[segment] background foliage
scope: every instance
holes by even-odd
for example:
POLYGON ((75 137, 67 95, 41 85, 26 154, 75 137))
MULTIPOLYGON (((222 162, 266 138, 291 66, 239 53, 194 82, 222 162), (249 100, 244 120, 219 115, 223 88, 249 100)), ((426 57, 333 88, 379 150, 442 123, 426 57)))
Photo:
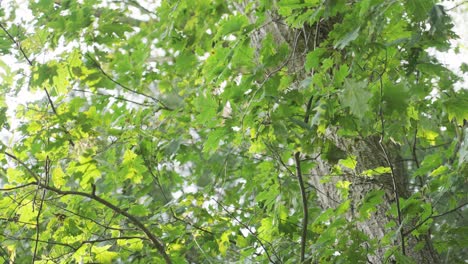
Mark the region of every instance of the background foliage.
MULTIPOLYGON (((152 263, 217 263, 222 262, 271 263, 364 263, 379 255, 379 264, 395 259, 399 264, 416 262, 400 248, 406 243, 408 252, 422 250, 430 243, 444 264, 467 261, 466 249, 466 178, 468 174, 468 93, 460 76, 440 64, 429 50, 448 51, 456 48, 449 41, 457 37, 446 8, 432 0, 397 1, 389 0, 344 1, 340 0, 223 1, 219 0, 165 1, 155 5, 132 1, 60 1, 42 0, 28 2, 29 19, 15 1, 3 3, 0 12, 0 53, 17 59, 15 66, 1 61, 0 119, 3 129, 0 211, 0 263, 152 263), (349 144, 372 138, 378 141, 389 164, 369 167, 349 144), (381 237, 371 237, 363 228, 371 218, 388 218, 381 237), (404 190, 395 190, 394 176, 395 159, 404 170, 404 190), (311 180, 315 177, 321 183, 333 183, 340 197, 324 198, 324 190, 311 180), (357 199, 353 189, 363 179, 373 186, 357 199), (15 105, 11 98, 24 96, 27 90, 34 98, 15 105), (313 172, 324 165, 330 173, 316 176, 313 172), (392 205, 384 211, 375 210, 385 201, 392 205), (343 175, 355 175, 355 181, 343 175), (397 197, 388 197, 386 190, 397 197)), ((467 64, 459 70, 467 72, 467 64)))

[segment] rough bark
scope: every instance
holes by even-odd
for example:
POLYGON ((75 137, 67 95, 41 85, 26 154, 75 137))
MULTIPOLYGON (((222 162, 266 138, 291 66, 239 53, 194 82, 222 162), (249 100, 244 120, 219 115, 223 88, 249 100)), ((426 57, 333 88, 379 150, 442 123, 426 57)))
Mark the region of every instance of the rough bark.
MULTIPOLYGON (((407 198, 410 194, 408 187, 408 176, 405 170, 404 165, 399 155, 400 148, 395 144, 384 144, 385 152, 383 152, 379 137, 371 137, 352 141, 340 139, 334 135, 330 135, 335 141, 340 149, 344 150, 348 150, 348 154, 356 156, 357 160, 356 170, 348 170, 339 177, 334 177, 328 182, 324 184, 321 180, 321 176, 331 174, 331 166, 324 160, 318 157, 317 162, 318 166, 312 171, 312 175, 308 181, 318 189, 317 195, 322 208, 336 208, 338 204, 334 201, 342 201, 341 195, 336 187, 336 182, 345 180, 351 182, 350 191, 351 210, 347 216, 349 220, 353 220, 358 216, 356 211, 366 194, 374 190, 385 190, 383 202, 377 207, 375 211, 368 220, 357 223, 357 227, 372 239, 376 239, 380 241, 386 233, 392 231, 385 227, 391 220, 399 224, 398 217, 391 216, 388 211, 392 205, 396 203, 396 195, 402 198, 407 198), (394 175, 386 174, 371 178, 362 175, 363 171, 380 167, 388 167, 386 155, 388 156, 392 167, 394 168, 394 175), (395 177, 397 194, 395 192, 393 186, 392 177, 395 177)), ((418 263, 440 263, 439 258, 432 245, 429 236, 422 236, 418 239, 410 236, 405 236, 405 254, 413 259, 418 263), (415 245, 421 240, 425 241, 425 245, 423 249, 419 250, 415 250, 415 245)), ((368 256, 368 260, 374 263, 388 263, 389 259, 385 259, 384 254, 390 248, 386 247, 380 247, 375 254, 368 256)), ((398 233, 398 239, 393 244, 401 246, 401 233, 398 233)), ((404 224, 401 228, 402 233, 412 227, 404 224)), ((406 216, 401 215, 402 219, 406 216)), ((393 231, 399 227, 398 225, 393 231)))
MULTIPOLYGON (((337 147, 349 154, 357 157, 357 165, 354 171, 347 171, 342 175, 326 183, 321 182, 321 176, 330 174, 332 165, 320 157, 316 159, 317 166, 311 173, 311 177, 306 180, 317 189, 317 199, 322 209, 335 208, 343 201, 335 182, 345 180, 351 182, 350 191, 351 209, 347 217, 350 221, 356 218, 355 210, 359 205, 366 194, 373 190, 385 190, 384 202, 378 206, 372 216, 367 221, 357 222, 357 228, 362 231, 370 238, 380 241, 388 231, 385 225, 391 221, 400 222, 388 213, 388 209, 396 202, 396 196, 405 198, 409 196, 408 179, 404 164, 399 155, 400 149, 398 145, 391 143, 381 143, 379 135, 363 138, 357 138, 352 140, 339 138, 331 127, 328 132, 327 137, 335 143, 337 147), (380 167, 387 167, 391 165, 393 169, 393 175, 385 174, 371 179, 361 175, 363 171, 380 167)), ((321 39, 325 38, 333 27, 333 20, 309 27, 305 27, 301 30, 289 28, 274 11, 269 11, 270 18, 265 21, 273 21, 267 24, 252 34, 251 41, 253 46, 259 49, 263 38, 268 34, 272 34, 277 43, 287 42, 293 52, 284 66, 298 78, 298 84, 307 76, 303 68, 305 55, 319 45, 321 39)), ((405 237, 405 254, 413 259, 418 263, 439 263, 439 257, 432 246, 429 235, 417 238, 413 237, 405 237), (425 246, 419 250, 415 250, 415 245, 421 240, 425 241, 425 246)), ((388 248, 380 247, 375 253, 366 257, 372 263, 391 263, 392 259, 385 259, 384 255, 388 248)), ((235 7, 240 13, 244 13, 244 5, 235 3, 235 7)), ((401 246, 401 234, 394 243, 401 246)), ((402 227, 404 232, 412 227, 407 225, 402 227)), ((250 15, 251 22, 255 22, 255 15, 250 15)))

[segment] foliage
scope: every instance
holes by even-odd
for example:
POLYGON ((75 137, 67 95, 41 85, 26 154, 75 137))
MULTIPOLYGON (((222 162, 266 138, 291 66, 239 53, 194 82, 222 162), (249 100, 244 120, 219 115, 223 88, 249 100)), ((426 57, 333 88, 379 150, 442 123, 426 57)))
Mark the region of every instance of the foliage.
POLYGON ((450 263, 466 261, 466 226, 462 214, 467 201, 465 190, 468 171, 468 91, 455 86, 463 81, 428 52, 431 48, 443 51, 452 50, 449 40, 457 37, 452 31, 452 23, 443 6, 432 0, 399 1, 385 0, 344 1, 340 0, 223 1, 219 0, 163 1, 157 7, 136 1, 29 1, 32 19, 18 17, 16 1, 2 3, 9 8, 1 9, 0 54, 17 59, 14 65, 1 61, 0 119, 6 139, 2 143, 0 188, 0 263, 56 263, 201 263, 237 262, 242 263, 298 263, 303 260, 324 263, 361 263, 382 251, 386 259, 396 259, 398 263, 413 263, 412 257, 399 247, 406 244, 410 251, 422 250, 430 242, 440 257, 450 263), (387 159, 392 149, 383 144, 399 146, 395 151, 404 167, 408 193, 389 200, 385 191, 375 185, 356 202, 353 191, 358 182, 342 176, 350 171, 372 183, 393 174, 393 164, 363 168, 362 159, 336 142, 357 141, 377 137, 387 159), (321 184, 336 181, 339 199, 332 208, 322 204, 323 190, 311 182, 313 171, 321 166, 330 167, 328 175, 319 175, 321 184), (361 227, 374 217, 390 219, 385 227, 385 235, 379 238, 369 236, 361 227), (9 101, 22 96, 26 90, 35 96, 16 105, 9 101), (384 211, 377 209, 385 200, 392 205, 384 211), (430 233, 431 242, 421 239, 430 233))

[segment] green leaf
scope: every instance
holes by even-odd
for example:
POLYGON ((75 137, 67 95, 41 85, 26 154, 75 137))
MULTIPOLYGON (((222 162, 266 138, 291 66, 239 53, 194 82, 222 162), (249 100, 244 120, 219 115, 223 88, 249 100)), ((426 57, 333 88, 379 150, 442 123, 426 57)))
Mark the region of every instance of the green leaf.
POLYGON ((349 45, 349 43, 358 38, 360 31, 360 27, 355 28, 355 29, 344 36, 335 43, 334 48, 342 49, 349 45))
POLYGON ((112 263, 112 260, 118 256, 118 253, 116 252, 108 251, 108 250, 111 246, 112 245, 108 245, 104 246, 93 246, 91 250, 96 256, 96 258, 99 262, 104 263, 112 263))
MULTIPOLYGON (((338 181, 336 184, 336 186, 340 192, 342 197, 344 198, 348 197, 349 191, 349 187, 352 183, 348 181, 338 181)), ((349 208, 349 205, 348 206, 349 208)))
POLYGON ((352 156, 349 156, 345 159, 340 159, 339 164, 343 166, 352 170, 354 170, 357 164, 356 157, 351 155, 352 156))
POLYGON ((391 168, 389 167, 381 167, 383 166, 379 167, 363 171, 361 174, 367 176, 371 177, 380 175, 385 174, 391 173, 391 168))
POLYGON ((215 38, 219 38, 239 31, 245 26, 249 24, 248 19, 244 16, 239 15, 235 16, 231 16, 229 17, 225 20, 221 21, 220 26, 220 28, 215 38))
POLYGON ((310 70, 319 66, 321 57, 326 51, 326 49, 322 48, 317 48, 311 52, 308 53, 306 57, 306 61, 304 66, 306 71, 310 71, 310 70))
POLYGON ((129 213, 136 216, 147 216, 149 213, 148 209, 143 205, 134 205, 130 208, 129 213))
POLYGON ((335 86, 339 86, 342 85, 342 84, 345 79, 349 74, 349 67, 345 64, 343 65, 341 65, 338 71, 335 71, 334 78, 334 82, 335 86))
POLYGON ((372 190, 374 191, 369 192, 362 201, 362 202, 358 210, 361 217, 367 219, 371 217, 371 213, 377 210, 377 206, 381 203, 383 202, 383 196, 386 192, 382 190, 372 190))
POLYGON ((455 121, 459 126, 463 126, 464 122, 468 119, 468 110, 466 106, 467 104, 468 106, 468 92, 464 91, 461 91, 460 93, 453 97, 447 98, 449 99, 444 100, 444 105, 448 114, 448 117, 450 121, 455 121))
POLYGON ((383 105, 384 109, 383 110, 385 114, 390 114, 394 112, 400 114, 407 111, 410 96, 410 92, 405 85, 401 84, 394 85, 392 84, 387 84, 383 90, 383 105))
POLYGON ((429 13, 430 11, 433 7, 435 2, 432 0, 407 0, 405 1, 405 5, 407 8, 408 12, 413 20, 417 22, 425 20, 429 17, 429 13))
POLYGON ((443 258, 452 264, 465 262, 466 229, 457 214, 463 212, 468 159, 466 129, 468 93, 463 89, 464 76, 454 72, 432 50, 455 52, 460 57, 465 56, 463 48, 451 45, 458 38, 452 30, 459 19, 452 20, 444 6, 432 0, 397 1, 361 0, 157 1, 146 5, 137 1, 3 1, 0 10, 0 122, 1 126, 0 181, 0 262, 113 263, 217 263, 221 262, 256 263, 313 261, 318 263, 415 262, 411 257, 422 255, 429 264, 443 258), (402 218, 399 222, 388 162, 394 167, 398 183, 408 183, 399 200, 402 218), (406 257, 401 252, 401 231, 412 232, 406 238, 406 257), (419 243, 411 243, 430 231, 432 235, 419 243), (304 249, 300 245, 304 233, 308 235, 304 249), (434 246, 439 256, 427 253, 434 246), (300 163, 293 157, 300 150, 300 163), (303 224, 306 211, 310 218, 303 224), (304 182, 299 182, 298 170, 304 182))
POLYGON ((344 107, 349 107, 351 114, 361 119, 364 117, 369 109, 368 103, 371 98, 371 93, 367 89, 367 81, 356 81, 352 79, 346 79, 344 82, 344 87, 342 92, 340 95, 340 100, 344 107))
POLYGON ((230 232, 226 231, 221 235, 219 240, 217 240, 219 250, 222 256, 225 256, 229 247, 230 241, 229 243, 229 238, 230 232))
POLYGON ((215 124, 217 119, 218 105, 218 104, 214 97, 210 95, 206 96, 199 96, 194 102, 196 108, 198 112, 198 114, 196 118, 198 123, 201 124, 209 126, 215 124))
POLYGON ((210 132, 208 136, 206 141, 204 143, 203 148, 203 152, 211 152, 217 150, 220 140, 225 136, 227 132, 226 132, 225 128, 216 128, 216 129, 210 132))
POLYGON ((55 187, 59 188, 65 185, 66 181, 65 177, 66 175, 63 171, 61 167, 56 167, 52 172, 52 180, 54 184, 55 187))
POLYGON ((118 23, 113 23, 111 24, 104 24, 99 27, 99 30, 105 35, 112 36, 114 33, 117 37, 121 38, 124 38, 126 32, 131 32, 134 30, 128 24, 118 23))

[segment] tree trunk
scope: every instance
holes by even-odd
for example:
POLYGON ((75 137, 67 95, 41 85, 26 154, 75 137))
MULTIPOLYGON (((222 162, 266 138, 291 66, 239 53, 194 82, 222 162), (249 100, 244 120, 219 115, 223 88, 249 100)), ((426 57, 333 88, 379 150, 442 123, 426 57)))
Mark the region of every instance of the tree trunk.
MULTIPOLYGON (((323 176, 331 174, 333 165, 319 156, 315 161, 317 165, 311 172, 311 177, 307 179, 308 183, 314 186, 321 209, 337 208, 344 200, 336 186, 337 181, 351 181, 348 198, 352 207, 346 218, 351 222, 358 217, 357 209, 365 196, 375 190, 384 190, 383 202, 379 205, 368 219, 364 221, 356 221, 357 228, 370 238, 379 241, 383 239, 385 235, 392 231, 397 233, 393 243, 400 251, 404 251, 403 255, 410 257, 417 263, 439 263, 439 257, 432 245, 429 235, 425 235, 418 238, 413 237, 409 234, 405 234, 405 230, 409 230, 413 227, 408 224, 401 224, 405 215, 393 216, 388 212, 391 206, 395 206, 397 201, 396 197, 405 198, 410 197, 410 191, 408 187, 408 175, 405 170, 405 165, 400 156, 400 149, 397 144, 380 142, 380 135, 363 138, 357 138, 352 140, 341 138, 336 134, 336 129, 328 128, 326 137, 349 156, 355 156, 357 163, 354 170, 343 169, 344 174, 337 177, 331 177, 331 181, 323 182, 323 176), (361 175, 364 171, 374 169, 380 167, 391 167, 393 172, 371 178, 361 175), (414 245, 424 240, 422 249, 416 250, 414 245), (398 225, 387 229, 386 225, 392 221, 398 225), (402 233, 404 237, 404 250, 401 241, 402 233)), ((327 36, 329 31, 333 29, 334 22, 326 21, 319 26, 315 25, 307 28, 299 29, 291 28, 272 10, 270 16, 266 21, 273 21, 252 34, 251 43, 258 51, 261 47, 261 43, 266 34, 271 34, 277 43, 288 43, 293 53, 285 65, 290 73, 298 77, 297 83, 301 83, 300 78, 305 78, 307 74, 304 69, 305 55, 319 45, 327 36), (307 30, 316 32, 318 36, 310 36, 308 42, 298 36, 307 30)), ((386 258, 384 255, 390 246, 378 247, 375 253, 367 255, 367 261, 371 263, 390 263, 395 262, 394 257, 386 258)), ((240 13, 245 14, 243 4, 234 4, 240 13)), ((251 23, 255 22, 255 17, 250 16, 251 23)))
MULTIPOLYGON (((383 201, 366 221, 357 221, 357 228, 363 232, 371 239, 382 240, 387 233, 398 229, 397 238, 393 243, 401 248, 402 243, 401 238, 403 233, 405 240, 404 254, 419 263, 439 263, 439 258, 433 247, 428 235, 422 236, 418 239, 405 234, 412 226, 401 224, 405 216, 400 214, 401 219, 397 216, 390 215, 388 211, 392 205, 396 206, 396 196, 407 199, 410 194, 408 187, 408 176, 405 172, 404 164, 399 156, 399 147, 395 144, 380 145, 380 139, 376 137, 365 138, 351 143, 333 136, 342 151, 351 150, 350 154, 356 156, 356 168, 352 170, 345 170, 344 174, 337 177, 331 177, 330 181, 323 183, 322 176, 332 174, 330 164, 320 158, 316 159, 318 165, 312 172, 309 182, 318 189, 317 194, 319 202, 323 209, 336 208, 339 203, 335 202, 344 200, 335 186, 338 181, 347 181, 351 182, 349 191, 350 195, 351 209, 347 217, 351 221, 360 215, 357 210, 364 197, 373 190, 384 190, 383 201), (393 169, 393 175, 388 173, 373 177, 364 176, 362 172, 380 167, 389 167, 387 156, 393 169), (424 247, 420 250, 415 250, 415 246, 419 241, 424 241, 424 247), (385 228, 390 221, 397 223, 397 227, 385 228), (393 176, 395 180, 396 193, 393 184, 393 176)), ((388 263, 389 259, 384 258, 385 252, 390 248, 381 246, 373 255, 369 255, 367 260, 373 263, 388 263)))

